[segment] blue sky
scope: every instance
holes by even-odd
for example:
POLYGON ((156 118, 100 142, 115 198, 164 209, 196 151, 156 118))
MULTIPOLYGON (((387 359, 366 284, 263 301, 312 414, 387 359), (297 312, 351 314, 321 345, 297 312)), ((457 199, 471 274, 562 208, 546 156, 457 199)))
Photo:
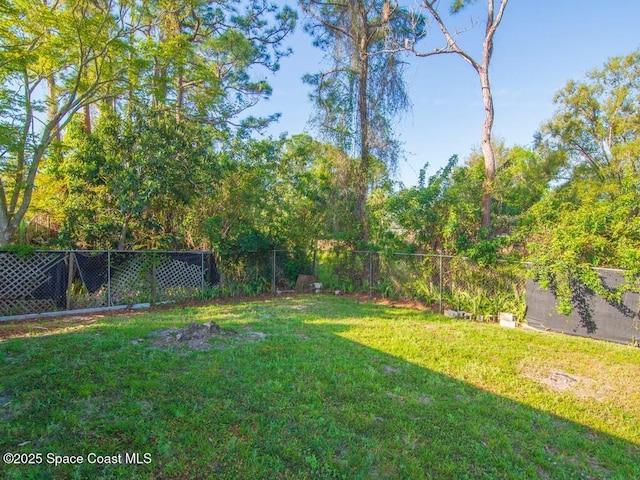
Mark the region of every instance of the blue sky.
MULTIPOLYGON (((507 145, 530 145, 535 132, 554 113, 553 96, 570 79, 581 79, 590 70, 601 67, 609 57, 628 54, 640 47, 640 0, 511 0, 496 36, 491 68, 491 77, 495 108, 494 136, 503 138, 507 145)), ((395 127, 406 152, 406 159, 401 161, 395 178, 408 186, 416 185, 419 169, 429 162, 428 174, 433 174, 455 153, 464 161, 478 144, 484 115, 477 73, 458 56, 448 55, 428 58, 406 58, 410 63, 405 76, 413 108, 395 127)), ((300 80, 304 74, 320 71, 323 60, 322 53, 311 45, 311 38, 302 30, 303 17, 289 43, 294 51, 293 55, 282 60, 280 71, 267 78, 273 88, 273 96, 254 110, 252 114, 282 113, 280 121, 269 129, 268 134, 314 132, 308 124, 312 109, 308 96, 311 89, 300 80)), ((472 17, 479 21, 477 27, 460 37, 459 44, 480 56, 486 1, 479 0, 467 11, 449 19, 460 28, 467 26, 472 17)), ((433 31, 433 36, 422 44, 423 50, 444 45, 439 31, 433 31)))

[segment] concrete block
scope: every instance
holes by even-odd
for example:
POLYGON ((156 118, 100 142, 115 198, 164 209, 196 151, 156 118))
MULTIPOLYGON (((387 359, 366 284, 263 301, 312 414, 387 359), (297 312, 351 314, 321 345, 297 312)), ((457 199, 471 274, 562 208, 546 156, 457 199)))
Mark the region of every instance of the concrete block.
POLYGON ((498 316, 499 324, 504 327, 511 328, 516 328, 516 323, 514 314, 505 312, 500 312, 498 316))

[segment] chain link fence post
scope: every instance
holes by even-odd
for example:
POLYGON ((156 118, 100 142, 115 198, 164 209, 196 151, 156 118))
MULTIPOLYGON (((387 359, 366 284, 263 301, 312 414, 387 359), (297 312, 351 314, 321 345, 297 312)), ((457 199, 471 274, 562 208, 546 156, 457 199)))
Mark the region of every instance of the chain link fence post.
POLYGON ((110 307, 112 306, 112 296, 111 273, 112 260, 111 255, 111 251, 107 251, 107 306, 110 307))
POLYGON ((439 254, 439 309, 439 313, 443 314, 443 256, 439 254))
POLYGON ((66 304, 66 309, 71 311, 72 305, 73 283, 75 272, 75 255, 72 251, 68 251, 68 276, 67 281, 66 304))
POLYGON ((205 277, 204 258, 204 251, 200 252, 201 260, 201 300, 205 300, 205 277))
POLYGON ((373 272, 372 251, 369 251, 369 296, 370 300, 373 296, 372 294, 373 286, 373 272))
POLYGON ((276 250, 273 250, 272 265, 272 291, 275 295, 276 291, 276 250))

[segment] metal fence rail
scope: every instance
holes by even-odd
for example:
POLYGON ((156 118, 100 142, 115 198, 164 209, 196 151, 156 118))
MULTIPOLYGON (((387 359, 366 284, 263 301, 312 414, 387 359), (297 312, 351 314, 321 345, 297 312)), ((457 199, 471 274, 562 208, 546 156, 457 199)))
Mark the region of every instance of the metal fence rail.
POLYGON ((27 254, 0 251, 0 316, 6 316, 79 309, 109 307, 142 303, 153 303, 205 296, 205 291, 218 283, 218 273, 212 252, 126 251, 69 250, 65 251, 37 251, 27 254))

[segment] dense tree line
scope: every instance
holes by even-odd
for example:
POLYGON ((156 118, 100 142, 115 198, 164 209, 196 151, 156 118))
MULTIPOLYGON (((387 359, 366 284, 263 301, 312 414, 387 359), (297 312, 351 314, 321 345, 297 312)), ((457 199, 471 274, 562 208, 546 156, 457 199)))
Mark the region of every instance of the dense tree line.
MULTIPOLYGON (((69 162, 95 164, 121 162, 121 170, 133 172, 129 177, 123 172, 96 171, 94 181, 108 184, 114 178, 106 178, 113 172, 116 182, 132 181, 131 190, 143 196, 141 203, 147 202, 164 188, 169 195, 168 177, 162 187, 153 176, 168 167, 162 162, 171 161, 172 149, 177 150, 196 133, 200 146, 193 163, 200 163, 202 151, 219 149, 233 138, 267 125, 274 118, 255 118, 245 112, 271 92, 266 81, 256 79, 260 71, 277 71, 281 58, 291 53, 281 45, 283 40, 295 25, 296 13, 288 7, 279 8, 261 0, 211 2, 206 0, 73 0, 47 1, 6 0, 2 4, 0 67, 0 136, 2 140, 0 190, 0 245, 6 245, 13 237, 31 205, 39 174, 47 167, 63 172, 69 162), (164 143, 163 132, 170 134, 166 150, 156 156, 152 146, 164 143), (104 152, 105 159, 91 157, 102 144, 114 147, 104 152), (144 175, 148 165, 150 169, 148 178, 144 175)), ((109 205, 111 211, 120 210, 119 222, 125 235, 129 223, 146 205, 122 205, 127 199, 119 198, 109 205)), ((180 175, 204 173, 195 167, 180 175)), ((188 158, 190 153, 184 150, 181 157, 188 158)), ((173 167, 180 169, 179 159, 173 167)), ((199 180, 180 178, 195 183, 199 180)))
MULTIPOLYGON (((297 13, 258 0, 209 2, 205 0, 62 0, 58 2, 2 1, 0 70, 0 246, 23 241, 50 247, 195 249, 210 248, 225 256, 279 248, 312 248, 324 239, 348 247, 462 254, 486 263, 502 255, 533 261, 539 280, 566 294, 577 279, 597 289, 601 287, 590 266, 610 266, 640 273, 640 51, 618 57, 581 79, 570 80, 555 98, 556 112, 535 135, 533 147, 509 146, 491 137, 492 173, 488 177, 486 144, 462 161, 455 155, 432 177, 422 170, 417 186, 407 188, 393 180, 389 172, 398 156, 398 140, 392 131, 394 115, 409 104, 402 83, 402 56, 415 52, 427 19, 385 2, 301 2, 307 28, 331 61, 329 70, 306 77, 318 107, 317 125, 322 141, 305 134, 273 139, 254 135, 278 117, 255 118, 249 109, 271 93, 260 72, 277 72, 279 61, 290 53, 283 42, 296 23, 297 13), (52 231, 33 233, 45 217, 52 231), (487 195, 491 195, 489 225, 487 220, 487 195)), ((429 12, 436 13, 433 2, 426 2, 429 12)), ((495 14, 486 23, 498 27, 495 14)), ((450 41, 449 50, 464 56, 450 41)))

